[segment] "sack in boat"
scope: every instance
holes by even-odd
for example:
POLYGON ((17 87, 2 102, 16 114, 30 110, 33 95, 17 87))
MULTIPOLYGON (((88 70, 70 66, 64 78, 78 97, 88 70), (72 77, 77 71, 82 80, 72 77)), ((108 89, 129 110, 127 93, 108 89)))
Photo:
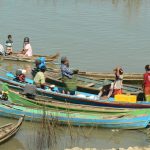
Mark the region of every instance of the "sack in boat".
POLYGON ((77 77, 74 75, 71 79, 66 77, 63 77, 62 79, 65 85, 65 90, 68 91, 76 91, 77 87, 77 77))

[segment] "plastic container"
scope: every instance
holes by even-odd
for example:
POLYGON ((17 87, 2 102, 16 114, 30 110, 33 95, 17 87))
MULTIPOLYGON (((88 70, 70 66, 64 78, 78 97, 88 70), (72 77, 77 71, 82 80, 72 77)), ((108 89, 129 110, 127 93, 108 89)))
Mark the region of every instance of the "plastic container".
POLYGON ((137 96, 136 95, 132 95, 118 94, 120 95, 115 95, 115 101, 120 102, 134 103, 136 103, 137 99, 137 96))

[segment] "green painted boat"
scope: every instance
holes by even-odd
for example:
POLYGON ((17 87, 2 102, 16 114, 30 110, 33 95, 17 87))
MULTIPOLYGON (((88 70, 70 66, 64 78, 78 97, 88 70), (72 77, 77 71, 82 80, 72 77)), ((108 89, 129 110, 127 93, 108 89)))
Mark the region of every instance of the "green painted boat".
POLYGON ((6 92, 8 92, 8 100, 13 103, 16 104, 21 105, 27 107, 33 107, 37 108, 41 106, 43 106, 56 109, 72 111, 77 111, 93 113, 113 113, 111 114, 120 113, 125 113, 129 111, 129 109, 117 108, 100 107, 87 105, 83 105, 70 103, 66 102, 56 101, 50 98, 45 96, 41 96, 37 95, 35 99, 30 99, 25 96, 26 95, 21 95, 17 90, 17 86, 15 91, 15 89, 10 89, 11 87, 11 85, 8 85, 4 83, 3 85, 2 83, 2 89, 6 92))
POLYGON ((5 102, 2 103, 4 104, 0 103, 0 116, 17 118, 21 115, 24 114, 25 116, 25 120, 34 121, 42 121, 46 119, 50 121, 52 123, 71 126, 71 125, 76 126, 91 126, 96 127, 111 128, 130 129, 136 129, 143 128, 147 127, 150 121, 150 115, 137 115, 139 116, 131 115, 114 115, 116 116, 97 114, 85 114, 78 112, 75 113, 66 111, 67 112, 62 112, 59 110, 52 110, 44 108, 42 109, 29 108, 21 106, 17 106, 8 104, 5 102))

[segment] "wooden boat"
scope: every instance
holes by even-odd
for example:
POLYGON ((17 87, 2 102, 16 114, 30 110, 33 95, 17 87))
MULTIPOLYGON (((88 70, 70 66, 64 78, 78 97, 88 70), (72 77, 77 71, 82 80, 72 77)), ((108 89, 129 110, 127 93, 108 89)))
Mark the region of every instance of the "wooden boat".
MULTIPOLYGON (((82 76, 91 78, 99 80, 114 80, 115 78, 114 74, 113 73, 101 72, 95 72, 85 71, 79 70, 78 75, 81 75, 82 76)), ((124 73, 124 79, 123 79, 125 83, 131 83, 129 82, 134 83, 138 84, 136 83, 142 83, 143 79, 143 74, 141 73, 124 73)), ((60 73, 60 68, 56 67, 55 68, 49 67, 49 71, 52 72, 52 71, 56 73, 60 73)))
POLYGON ((111 116, 99 114, 93 115, 95 114, 90 114, 76 113, 62 112, 55 110, 49 110, 41 109, 29 108, 21 106, 16 106, 14 105, 1 103, 0 106, 0 114, 1 116, 18 118, 19 115, 23 113, 24 115, 25 113, 25 120, 36 121, 42 121, 43 117, 51 122, 52 122, 64 125, 83 126, 91 126, 96 127, 111 128, 130 129, 135 129, 144 128, 148 126, 150 120, 150 116, 148 115, 140 115, 136 116, 132 115, 121 115, 111 116))
MULTIPOLYGON (((95 80, 87 77, 83 77, 78 75, 76 78, 77 78, 77 90, 83 92, 85 92, 93 94, 98 94, 100 90, 103 86, 104 82, 107 82, 108 85, 112 83, 112 81, 108 80, 95 80)), ((51 76, 46 74, 46 82, 49 84, 53 84, 60 87, 64 87, 64 83, 62 83, 61 78, 56 78, 60 75, 54 73, 53 75, 51 71, 51 76), (51 77, 52 76, 54 77, 51 77)), ((132 85, 128 85, 124 84, 123 89, 123 91, 124 93, 137 94, 140 92, 141 92, 141 88, 137 86, 132 85)), ((6 76, 13 79, 15 78, 14 74, 10 72, 9 72, 5 74, 7 75, 6 76)), ((26 78, 26 82, 32 84, 33 84, 33 80, 26 78)))
POLYGON ((84 105, 76 104, 67 103, 67 102, 56 101, 50 98, 42 96, 38 96, 38 94, 35 99, 30 99, 28 98, 24 95, 19 94, 18 92, 20 89, 19 87, 15 87, 10 85, 9 88, 7 84, 3 84, 2 87, 6 86, 5 87, 5 90, 7 87, 8 91, 8 101, 15 104, 20 105, 27 107, 32 107, 39 108, 40 106, 44 106, 48 108, 48 107, 56 109, 71 111, 76 111, 94 113, 109 113, 113 114, 118 113, 125 113, 129 111, 129 109, 114 108, 100 107, 84 105), (10 89, 12 88, 13 90, 10 89))
POLYGON ((24 119, 24 116, 22 116, 19 120, 17 124, 16 125, 11 123, 5 125, 0 127, 0 144, 2 144, 4 142, 8 140, 16 134, 20 128, 24 119))
MULTIPOLYGON (((103 79, 114 80, 115 77, 113 73, 108 73, 94 72, 88 72, 80 71, 79 74, 80 75, 88 77, 93 77, 99 79, 103 79)), ((139 73, 126 73, 125 72, 124 77, 125 82, 126 80, 128 81, 132 80, 130 81, 142 81, 143 79, 143 74, 139 73)))
MULTIPOLYGON (((86 92, 94 94, 98 94, 100 90, 103 86, 104 80, 98 80, 86 77, 85 77, 78 75, 78 79, 77 90, 79 91, 86 92)), ((124 93, 137 94, 140 92, 141 92, 141 88, 138 86, 131 85, 125 84, 124 83, 123 90, 124 93)), ((55 74, 55 78, 49 75, 46 75, 46 82, 52 84, 54 84, 58 86, 64 87, 64 83, 62 83, 60 75, 58 78, 55 74)), ((113 82, 109 80, 105 81, 109 84, 110 84, 113 82)), ((52 74, 51 72, 50 74, 52 74)))
MULTIPOLYGON (((39 88, 37 88, 37 92, 40 96, 41 95, 47 96, 56 100, 62 101, 65 102, 73 103, 78 104, 90 105, 95 106, 111 107, 122 108, 150 108, 150 103, 148 102, 139 102, 135 103, 121 102, 117 102, 112 98, 111 98, 107 100, 100 100, 98 96, 93 94, 85 93, 81 93, 77 91, 76 94, 77 95, 71 95, 59 93, 48 90, 44 90, 39 88), (83 94, 84 96, 85 97, 81 97, 80 94, 83 94)), ((0 77, 0 81, 2 81, 7 83, 11 85, 20 86, 22 89, 25 85, 24 83, 20 83, 3 77, 0 77)))
POLYGON ((59 54, 60 53, 57 53, 53 55, 45 56, 47 55, 34 55, 31 57, 20 57, 16 56, 19 54, 17 53, 13 53, 12 55, 4 56, 0 56, 3 57, 4 60, 21 61, 24 62, 35 62, 35 59, 39 57, 45 57, 46 61, 47 62, 51 62, 56 60, 57 58, 58 60, 59 54))

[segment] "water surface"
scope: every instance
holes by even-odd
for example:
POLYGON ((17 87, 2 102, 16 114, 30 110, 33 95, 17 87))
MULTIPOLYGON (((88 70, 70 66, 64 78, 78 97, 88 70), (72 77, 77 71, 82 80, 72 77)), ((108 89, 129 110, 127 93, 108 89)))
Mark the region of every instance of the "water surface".
MULTIPOLYGON (((120 65, 124 68, 126 72, 143 72, 145 64, 149 63, 150 49, 150 32, 149 28, 150 20, 150 0, 24 0, 0 0, 0 43, 4 44, 8 34, 12 34, 14 43, 14 50, 21 50, 23 43, 23 38, 26 36, 30 37, 34 53, 43 54, 52 54, 59 51, 63 56, 68 56, 72 67, 82 69, 80 70, 98 71, 105 72, 103 71, 111 72, 115 66, 120 65)), ((122 130, 100 129, 82 128, 84 129, 72 128, 71 136, 68 128, 62 127, 57 132, 57 143, 55 149, 57 150, 61 150, 65 148, 78 146, 79 147, 95 147, 99 149, 116 147, 141 146, 149 145, 149 137, 145 132, 137 130, 122 130)), ((37 150, 37 144, 35 141, 35 136, 37 132, 34 130, 39 124, 27 123, 25 122, 20 132, 12 139, 6 143, 0 146, 0 149, 7 150, 8 148, 12 150, 37 150)), ((28 67, 28 64, 23 63, 5 62, 1 66, 9 71, 19 67, 28 67)), ((15 120, 0 118, 0 125, 11 121, 15 122, 15 120)), ((5 73, 1 71, 1 75, 5 73)))
POLYGON ((14 49, 18 50, 22 48, 22 42, 25 35, 30 37, 34 53, 47 54, 52 54, 58 51, 63 55, 68 56, 73 67, 79 68, 83 70, 100 71, 107 71, 111 72, 116 65, 120 65, 128 72, 143 72, 145 64, 149 63, 150 46, 149 42, 150 36, 149 24, 150 24, 150 0, 41 0, 30 0, 25 1, 15 0, 1 0, 0 5, 0 27, 0 43, 4 43, 8 34, 12 34, 14 41, 14 49))

